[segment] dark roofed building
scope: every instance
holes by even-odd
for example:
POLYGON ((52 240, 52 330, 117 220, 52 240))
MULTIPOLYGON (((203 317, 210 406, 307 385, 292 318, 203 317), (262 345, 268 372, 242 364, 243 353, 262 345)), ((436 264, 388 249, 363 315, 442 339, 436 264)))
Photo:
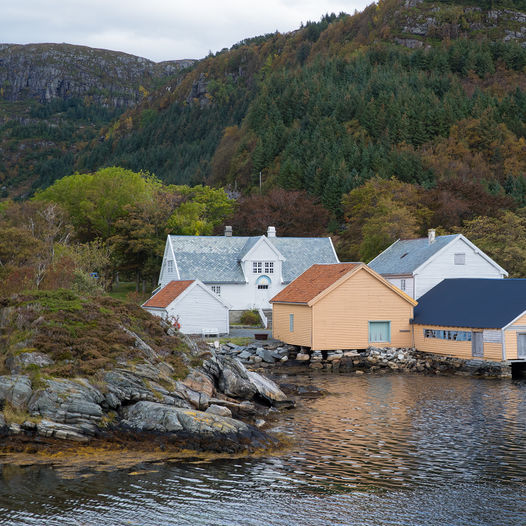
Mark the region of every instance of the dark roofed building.
POLYGON ((421 297, 414 311, 414 325, 415 345, 418 350, 467 358, 482 358, 490 360, 526 360, 526 279, 446 279, 421 297))

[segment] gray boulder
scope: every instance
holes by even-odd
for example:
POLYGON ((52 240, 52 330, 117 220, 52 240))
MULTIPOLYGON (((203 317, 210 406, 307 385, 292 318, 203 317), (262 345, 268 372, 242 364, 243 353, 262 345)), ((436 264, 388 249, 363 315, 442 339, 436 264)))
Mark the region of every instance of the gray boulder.
POLYGON ((137 375, 130 371, 120 370, 109 371, 103 376, 109 393, 115 396, 121 404, 124 402, 135 402, 141 400, 146 400, 155 401, 155 396, 146 386, 143 380, 137 375))
POLYGON ((123 418, 121 425, 126 429, 130 429, 136 432, 151 432, 163 434, 171 442, 184 444, 186 448, 190 444, 194 449, 230 452, 249 450, 274 444, 274 440, 254 427, 234 419, 204 412, 171 407, 153 402, 140 401, 123 409, 123 418))
POLYGON ((219 390, 228 396, 235 398, 252 399, 258 390, 253 383, 249 380, 248 372, 242 363, 237 359, 226 356, 222 356, 218 361, 220 365, 220 371, 218 381, 219 390))
MULTIPOLYGON (((275 363, 276 359, 273 352, 267 349, 261 348, 260 348, 256 351, 257 356, 261 357, 264 362, 269 363, 275 363)), ((280 358, 278 355, 278 359, 280 358)))
POLYGON ((209 396, 204 393, 191 389, 186 385, 182 382, 176 382, 176 389, 175 393, 180 397, 184 399, 190 403, 195 409, 203 410, 207 408, 209 404, 209 396))
POLYGON ((80 442, 84 442, 89 439, 81 433, 80 433, 78 428, 70 425, 62 424, 44 419, 37 424, 37 433, 42 436, 46 437, 50 437, 67 440, 72 440, 80 442))
POLYGON ((250 380, 257 390, 258 395, 272 405, 288 405, 292 407, 295 405, 293 401, 270 379, 252 371, 248 371, 248 375, 250 380))
POLYGON ((40 415, 47 419, 58 422, 74 424, 85 422, 97 423, 103 414, 100 404, 106 400, 103 394, 84 379, 77 380, 46 380, 47 388, 35 392, 29 401, 28 408, 31 413, 40 415))
POLYGON ((13 405, 16 409, 21 409, 26 407, 32 395, 31 381, 29 377, 24 375, 14 375, 10 376, 0 376, 0 401, 3 402, 7 401, 13 405))
POLYGON ((205 412, 207 413, 211 413, 219 416, 232 418, 232 414, 231 410, 227 407, 215 404, 212 404, 207 408, 205 412))
POLYGON ((179 421, 178 416, 178 408, 175 408, 154 402, 141 401, 125 408, 122 413, 123 417, 121 424, 130 428, 136 431, 152 431, 164 433, 168 433, 182 431, 183 427, 179 421))

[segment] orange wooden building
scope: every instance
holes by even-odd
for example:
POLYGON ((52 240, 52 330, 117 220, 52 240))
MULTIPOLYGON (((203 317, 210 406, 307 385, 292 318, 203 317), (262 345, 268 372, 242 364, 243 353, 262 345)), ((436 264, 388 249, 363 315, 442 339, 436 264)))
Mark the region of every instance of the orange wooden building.
POLYGON ((273 337, 286 343, 310 348, 314 350, 353 349, 364 349, 371 346, 412 347, 411 320, 413 316, 413 309, 417 302, 362 263, 339 263, 341 264, 313 265, 271 300, 273 307, 273 337))

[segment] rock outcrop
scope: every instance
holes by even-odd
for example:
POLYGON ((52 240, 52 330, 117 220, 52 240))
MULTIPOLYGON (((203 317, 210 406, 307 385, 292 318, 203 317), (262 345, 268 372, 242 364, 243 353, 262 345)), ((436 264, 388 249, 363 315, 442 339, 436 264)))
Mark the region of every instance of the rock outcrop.
POLYGON ((2 44, 0 48, 0 98, 13 102, 28 99, 36 99, 43 103, 56 99, 79 98, 87 97, 97 104, 118 108, 126 108, 135 105, 154 85, 156 80, 173 76, 179 70, 192 64, 194 60, 183 60, 155 63, 147 59, 119 52, 65 44, 30 44, 26 45, 2 44))
MULTIPOLYGON (((27 411, 27 419, 20 423, 6 423, 3 414, 0 423, 0 433, 10 436, 43 437, 86 442, 93 437, 110 437, 115 432, 132 436, 155 435, 157 441, 161 440, 182 448, 220 452, 237 452, 276 445, 276 440, 250 423, 254 419, 265 415, 271 405, 291 407, 295 404, 274 382, 256 373, 247 371, 243 364, 233 357, 212 354, 201 367, 193 369, 183 381, 173 381, 169 364, 144 362, 106 372, 101 383, 96 386, 86 378, 65 379, 57 378, 40 380, 36 386, 27 375, 16 374, 0 376, 0 405, 8 405, 20 411, 27 411), (247 423, 237 418, 249 419, 247 423)), ((20 360, 10 360, 14 369, 19 368, 20 360)), ((150 347, 147 353, 154 352, 150 347)))
POLYGON ((496 9, 486 10, 480 7, 457 6, 453 9, 449 9, 444 6, 437 6, 430 3, 427 7, 422 0, 406 0, 402 7, 406 8, 395 13, 399 20, 399 26, 402 34, 393 41, 411 48, 423 47, 424 43, 420 39, 456 39, 480 32, 491 32, 492 38, 501 40, 505 42, 515 41, 526 47, 526 14, 512 9, 496 9), (416 39, 406 37, 412 34, 416 39))

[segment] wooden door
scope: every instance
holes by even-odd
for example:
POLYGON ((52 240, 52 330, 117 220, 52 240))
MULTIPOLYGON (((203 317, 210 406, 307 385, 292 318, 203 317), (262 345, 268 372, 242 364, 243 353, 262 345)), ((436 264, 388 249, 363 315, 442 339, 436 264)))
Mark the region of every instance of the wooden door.
POLYGON ((472 356, 474 357, 481 358, 484 356, 483 347, 483 333, 481 332, 477 332, 473 331, 472 334, 472 356))
POLYGON ((517 336, 517 344, 518 358, 521 359, 526 359, 526 333, 518 333, 517 336))

